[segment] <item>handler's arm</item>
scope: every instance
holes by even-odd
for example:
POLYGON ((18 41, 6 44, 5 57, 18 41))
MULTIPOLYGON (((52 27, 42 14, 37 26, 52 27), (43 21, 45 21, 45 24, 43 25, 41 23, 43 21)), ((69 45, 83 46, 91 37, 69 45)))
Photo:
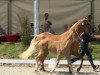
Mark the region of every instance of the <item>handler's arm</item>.
POLYGON ((97 39, 100 39, 100 35, 95 35, 93 36, 97 39))

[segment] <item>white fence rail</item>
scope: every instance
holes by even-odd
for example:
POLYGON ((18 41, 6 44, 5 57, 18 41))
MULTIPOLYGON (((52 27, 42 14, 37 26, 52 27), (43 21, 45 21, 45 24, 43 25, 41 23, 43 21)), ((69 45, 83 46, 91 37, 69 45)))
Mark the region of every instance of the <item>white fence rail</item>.
MULTIPOLYGON (((28 60, 14 59, 0 59, 0 63, 2 63, 0 64, 5 63, 18 64, 35 64, 36 62, 34 59, 32 60, 33 59, 29 60, 28 58, 28 60)), ((60 63, 58 64, 66 65, 67 64, 67 60, 60 60, 60 63)), ((45 60, 44 64, 48 64, 47 65, 51 63, 49 62, 51 62, 56 59, 51 59, 49 60, 45 60)), ((83 63, 83 65, 90 65, 89 61, 84 60, 83 63)), ((96 65, 100 65, 100 61, 96 60, 94 60, 94 64, 96 65)), ((77 61, 74 63, 72 64, 75 65, 80 65, 81 62, 79 61, 81 60, 77 61)))

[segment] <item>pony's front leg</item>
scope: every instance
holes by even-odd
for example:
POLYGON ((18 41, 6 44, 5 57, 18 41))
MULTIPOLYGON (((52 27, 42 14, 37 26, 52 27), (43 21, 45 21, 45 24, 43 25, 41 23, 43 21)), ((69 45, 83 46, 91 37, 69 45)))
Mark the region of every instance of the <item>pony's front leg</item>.
POLYGON ((58 65, 59 63, 60 58, 60 54, 57 54, 57 57, 56 64, 52 70, 51 69, 50 73, 53 73, 58 65))

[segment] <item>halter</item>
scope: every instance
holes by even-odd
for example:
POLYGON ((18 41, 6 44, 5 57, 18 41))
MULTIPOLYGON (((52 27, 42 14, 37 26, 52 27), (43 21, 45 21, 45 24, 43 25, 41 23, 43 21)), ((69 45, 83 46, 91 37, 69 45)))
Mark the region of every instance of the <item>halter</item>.
MULTIPOLYGON (((79 43, 81 43, 81 39, 80 36, 76 30, 75 31, 75 32, 79 39, 79 43)), ((88 28, 87 29, 91 28, 90 22, 87 26, 87 24, 84 25, 88 28)), ((83 24, 85 20, 85 19, 86 18, 84 18, 80 20, 83 24)), ((87 33, 91 34, 88 32, 87 32, 87 33)), ((88 22, 87 19, 86 21, 88 22)))

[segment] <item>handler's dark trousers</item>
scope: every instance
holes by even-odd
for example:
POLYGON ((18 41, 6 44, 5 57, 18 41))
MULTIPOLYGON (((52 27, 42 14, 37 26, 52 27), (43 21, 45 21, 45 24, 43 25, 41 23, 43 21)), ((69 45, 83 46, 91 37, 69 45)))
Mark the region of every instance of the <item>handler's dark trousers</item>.
MULTIPOLYGON (((86 54, 90 63, 93 68, 94 70, 96 66, 95 66, 93 62, 91 53, 88 49, 88 45, 81 45, 82 52, 81 53, 82 57, 86 54)), ((71 63, 72 63, 80 59, 81 58, 76 57, 72 59, 71 58, 71 63)))

